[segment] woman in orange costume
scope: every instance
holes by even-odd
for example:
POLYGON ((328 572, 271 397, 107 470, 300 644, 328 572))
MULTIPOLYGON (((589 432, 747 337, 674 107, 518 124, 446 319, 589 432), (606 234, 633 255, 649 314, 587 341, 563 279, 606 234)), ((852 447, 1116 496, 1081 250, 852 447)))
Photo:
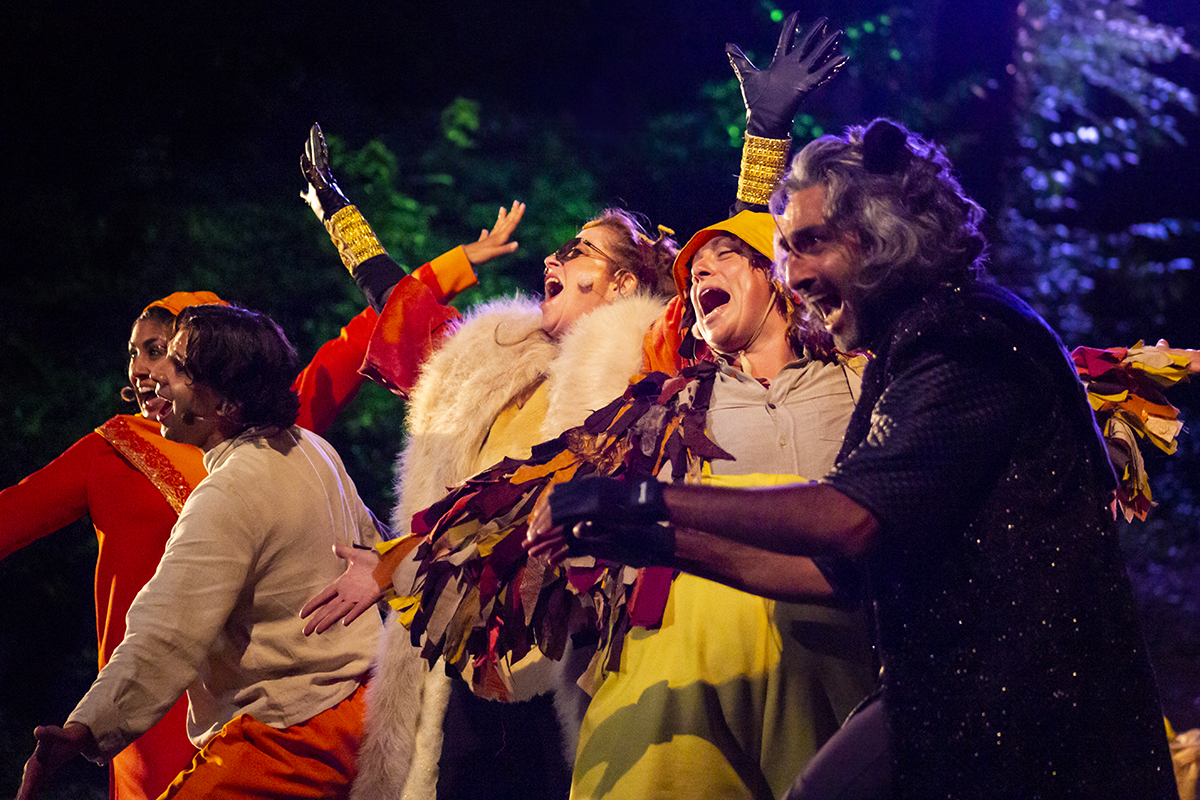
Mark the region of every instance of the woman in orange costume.
MULTIPOLYGON (((115 416, 76 443, 48 465, 0 493, 0 559, 88 513, 95 527, 99 546, 95 583, 95 598, 99 667, 103 667, 125 634, 125 615, 134 597, 154 573, 180 509, 193 488, 206 475, 200 449, 164 440, 155 417, 163 401, 154 396, 154 384, 149 378, 149 365, 164 355, 176 315, 187 305, 224 303, 212 292, 177 292, 148 306, 135 322, 129 345, 129 384, 121 396, 138 404, 139 414, 115 416)), ((292 386, 302 401, 297 424, 321 433, 356 394, 364 378, 357 373, 377 317, 370 308, 353 319, 336 338, 323 345, 292 386)), ((110 797, 125 800, 158 797, 179 772, 187 768, 196 751, 186 735, 187 700, 180 699, 166 717, 114 759, 110 771, 110 797)))

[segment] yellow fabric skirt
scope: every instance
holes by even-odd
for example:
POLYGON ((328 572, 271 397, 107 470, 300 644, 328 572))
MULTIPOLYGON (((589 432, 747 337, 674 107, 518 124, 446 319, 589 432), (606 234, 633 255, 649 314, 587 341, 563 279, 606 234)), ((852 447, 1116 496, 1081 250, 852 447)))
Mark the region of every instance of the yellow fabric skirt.
MULTIPOLYGON (((709 798, 775 798, 782 794, 811 757, 874 682, 866 614, 807 604, 778 603, 687 574, 674 579, 660 629, 633 628, 625 638, 619 670, 606 675, 583 720, 572 782, 572 798, 643 798, 647 800, 709 798)), ((798 481, 795 476, 717 476, 706 481, 728 485, 760 485, 798 481)))

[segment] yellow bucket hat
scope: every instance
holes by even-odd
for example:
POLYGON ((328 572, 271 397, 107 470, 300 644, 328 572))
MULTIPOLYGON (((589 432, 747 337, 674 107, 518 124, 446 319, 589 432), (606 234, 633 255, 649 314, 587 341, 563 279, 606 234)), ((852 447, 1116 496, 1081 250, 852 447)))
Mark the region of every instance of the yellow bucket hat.
POLYGON ((712 239, 722 235, 731 234, 743 240, 754 249, 768 258, 774 258, 774 239, 776 227, 770 213, 743 210, 733 217, 705 228, 694 234, 679 252, 673 264, 673 273, 677 290, 681 296, 687 296, 691 261, 696 252, 705 244, 712 239))

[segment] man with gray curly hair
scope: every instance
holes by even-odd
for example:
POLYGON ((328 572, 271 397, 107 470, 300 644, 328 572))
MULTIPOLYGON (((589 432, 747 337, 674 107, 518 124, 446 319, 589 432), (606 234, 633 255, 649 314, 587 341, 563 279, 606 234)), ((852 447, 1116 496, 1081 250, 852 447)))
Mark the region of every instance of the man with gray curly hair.
MULTIPOLYGON (((795 161, 782 189, 782 268, 793 287, 842 348, 868 348, 875 353, 835 471, 814 488, 835 495, 853 523, 824 531, 866 562, 885 668, 879 718, 890 734, 895 783, 905 796, 1038 796, 1171 797, 1174 789, 1154 680, 1144 648, 1110 512, 1113 474, 1080 385, 1058 338, 1030 308, 1008 292, 982 282, 982 209, 963 194, 941 149, 883 119, 812 143, 795 161)), ((821 788, 821 764, 810 772, 808 796, 821 788)))
POLYGON ((780 267, 786 276, 794 264, 798 271, 792 286, 844 350, 871 345, 899 311, 917 301, 939 285, 974 285, 982 273, 986 242, 980 228, 984 211, 962 193, 942 150, 881 119, 867 128, 851 128, 846 138, 826 136, 812 142, 795 159, 774 200, 776 215, 782 215, 780 267))
POLYGON ((883 666, 881 691, 849 719, 797 781, 788 797, 1010 798, 1027 797, 1175 798, 1161 712, 1109 506, 1116 482, 1085 394, 1057 335, 1022 300, 982 279, 982 209, 964 195, 941 149, 885 119, 811 142, 796 158, 777 198, 780 271, 841 349, 866 349, 873 355, 834 470, 814 483, 747 490, 671 485, 595 515, 583 512, 570 483, 553 493, 548 512, 531 523, 530 541, 552 536, 561 525, 575 548, 623 553, 628 564, 658 563, 704 574, 742 547, 777 554, 851 558, 863 566, 876 617, 878 650, 883 666), (649 538, 624 522, 650 517, 670 524, 649 538))

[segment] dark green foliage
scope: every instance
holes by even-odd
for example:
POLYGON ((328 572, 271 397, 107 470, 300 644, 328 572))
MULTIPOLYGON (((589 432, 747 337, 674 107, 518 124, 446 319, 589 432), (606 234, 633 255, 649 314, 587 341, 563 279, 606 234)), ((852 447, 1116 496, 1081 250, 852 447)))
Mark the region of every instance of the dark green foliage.
MULTIPOLYGON (((495 65, 463 65, 454 85, 405 94, 352 84, 345 51, 376 41, 363 30, 338 33, 325 12, 278 17, 281 33, 269 36, 252 12, 232 16, 234 45, 212 38, 165 60, 220 84, 235 99, 224 118, 164 105, 179 88, 140 91, 153 59, 131 49, 122 75, 138 91, 111 110, 99 76, 62 85, 18 79, 30 109, 56 108, 45 127, 68 132, 28 152, 9 152, 16 165, 36 164, 15 198, 0 321, 0 392, 8 436, 0 486, 11 486, 123 407, 124 343, 132 320, 150 300, 180 289, 210 289, 279 319, 303 357, 333 335, 364 304, 323 230, 296 195, 302 189, 297 160, 308 119, 294 126, 282 108, 310 90, 344 191, 372 222, 390 253, 409 269, 476 236, 515 198, 528 204, 517 253, 480 268, 481 284, 455 301, 461 309, 498 294, 540 291, 542 259, 603 206, 623 204, 675 229, 681 242, 733 203, 745 109, 720 48, 728 35, 759 65, 768 61, 787 6, 739 3, 729 15, 745 27, 695 34, 674 4, 625 9, 625 16, 653 20, 662 49, 712 51, 689 65, 694 74, 628 76, 613 65, 635 55, 621 43, 646 32, 594 3, 548 5, 553 32, 540 37, 496 30, 539 58, 527 58, 523 84, 495 65), (576 52, 617 54, 587 85, 567 87, 555 80, 576 52), (336 53, 319 52, 309 62, 310 32, 327 24, 336 53), (550 63, 535 46, 567 42, 550 63), (76 118, 112 117, 94 134, 76 118), (496 68, 504 87, 471 79, 496 68)), ((853 57, 837 78, 805 102, 794 131, 796 143, 878 115, 892 116, 945 145, 968 191, 986 207, 993 242, 991 272, 1029 299, 1072 344, 1130 345, 1164 336, 1177 346, 1199 347, 1195 36, 1141 17, 1140 4, 1126 0, 883 0, 814 3, 845 31, 844 49, 853 57)), ((96 538, 85 521, 0 563, 8 613, 0 626, 0 794, 13 794, 21 765, 33 747, 32 726, 61 720, 91 683, 95 660, 90 588, 96 538)), ((1172 721, 1180 728, 1199 726, 1200 439, 1185 431, 1179 455, 1149 458, 1157 509, 1123 533, 1172 721)), ((328 433, 373 510, 390 516, 393 458, 403 442, 404 403, 374 385, 365 388, 328 433)), ((64 782, 60 796, 84 797, 104 774, 84 763, 64 782)), ((15 19, 33 41, 67 24, 40 10, 15 19)), ((381 87, 416 61, 370 56, 381 87)), ((1200 414, 1195 386, 1171 390, 1193 427, 1200 414)), ((431 33, 448 53, 463 44, 448 22, 431 33)))

